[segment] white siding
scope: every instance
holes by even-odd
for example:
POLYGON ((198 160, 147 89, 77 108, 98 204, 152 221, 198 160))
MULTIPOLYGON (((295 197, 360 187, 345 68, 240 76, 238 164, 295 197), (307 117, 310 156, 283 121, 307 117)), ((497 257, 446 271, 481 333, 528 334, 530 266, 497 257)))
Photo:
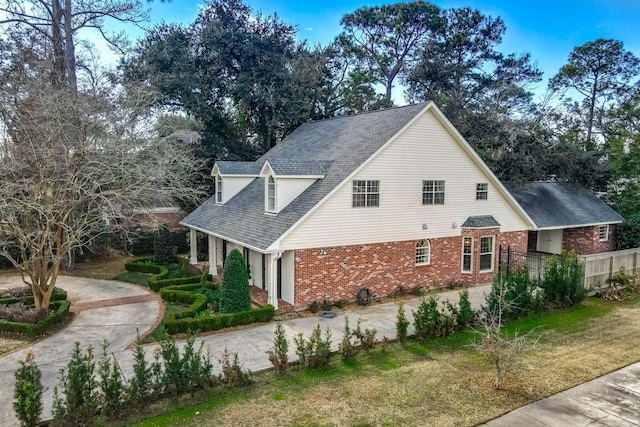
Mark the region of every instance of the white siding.
POLYGON ((281 273, 282 277, 282 299, 290 304, 294 304, 294 285, 295 281, 294 256, 294 251, 287 251, 283 254, 281 263, 282 267, 281 273))
POLYGON ((352 207, 352 185, 349 181, 285 237, 280 245, 280 249, 294 249, 444 237, 460 235, 460 226, 469 216, 482 215, 493 215, 500 224, 502 232, 524 230, 528 228, 527 224, 503 197, 487 175, 474 162, 431 112, 427 112, 358 172, 353 179, 380 181, 380 207, 352 207), (445 180, 445 205, 422 205, 422 180, 445 180), (476 200, 476 183, 488 183, 488 200, 476 200))
POLYGON ((246 177, 222 176, 223 184, 223 203, 225 203, 229 200, 250 183, 256 178, 252 177, 246 177))
POLYGON ((283 209, 296 198, 305 190, 317 180, 316 178, 276 178, 276 185, 277 190, 276 195, 276 212, 279 212, 283 209))
POLYGON ((538 232, 537 240, 536 245, 536 250, 540 252, 550 253, 555 254, 560 254, 562 250, 563 236, 563 229, 558 229, 556 230, 542 230, 538 232))

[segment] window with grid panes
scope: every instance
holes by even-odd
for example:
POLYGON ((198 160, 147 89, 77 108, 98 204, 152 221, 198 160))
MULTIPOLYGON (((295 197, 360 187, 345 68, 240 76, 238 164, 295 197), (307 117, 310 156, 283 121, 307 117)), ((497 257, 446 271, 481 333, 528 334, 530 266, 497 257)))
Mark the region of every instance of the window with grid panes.
POLYGON ((445 181, 441 180, 423 180, 423 196, 422 201, 423 205, 444 204, 445 198, 445 181))
POLYGON ((352 207, 364 207, 379 206, 379 180, 353 180, 353 196, 352 207))

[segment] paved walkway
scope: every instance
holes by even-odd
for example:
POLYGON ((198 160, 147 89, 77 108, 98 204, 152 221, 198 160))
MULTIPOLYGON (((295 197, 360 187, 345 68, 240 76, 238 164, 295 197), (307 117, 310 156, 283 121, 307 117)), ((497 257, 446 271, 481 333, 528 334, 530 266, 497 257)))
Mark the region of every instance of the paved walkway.
MULTIPOLYGON (((12 409, 13 374, 18 365, 17 360, 23 358, 27 351, 34 351, 37 362, 43 372, 43 381, 48 388, 44 398, 45 418, 50 416, 53 386, 58 384, 58 372, 67 362, 74 343, 93 344, 97 354, 104 338, 110 342, 110 350, 116 358, 126 378, 132 377, 133 353, 130 348, 136 338, 136 330, 145 331, 153 327, 160 318, 162 305, 155 294, 151 294, 144 288, 127 283, 66 277, 60 279, 59 286, 67 290, 76 314, 74 321, 63 331, 41 340, 28 348, 0 357, 0 426, 18 425, 12 409)), ((640 425, 640 363, 567 391, 524 407, 488 423, 489 426, 517 426, 626 425, 640 425)), ((317 316, 287 320, 283 324, 290 342, 300 332, 307 337, 318 324, 331 330, 333 350, 337 350, 344 326, 344 318, 348 316, 353 326, 360 318, 362 327, 374 327, 380 340, 384 335, 392 339, 396 334, 395 325, 397 310, 396 303, 385 303, 339 312, 336 318, 326 319, 317 316)), ((257 372, 272 368, 266 353, 272 347, 274 323, 214 334, 200 338, 216 357, 226 350, 237 355, 246 369, 257 372)), ((486 285, 469 289, 471 303, 477 309, 484 300, 484 294, 490 288, 486 285)), ((418 308, 421 298, 405 300, 405 310, 408 318, 412 322, 412 311, 418 308)), ((440 293, 440 301, 458 302, 458 290, 440 293)), ((145 348, 149 361, 156 346, 150 345, 145 348)), ((296 359, 294 346, 290 346, 290 360, 296 359)), ((0 278, 0 287, 5 286, 6 279, 0 278)), ((214 371, 219 370, 218 364, 214 364, 214 371)), ((177 345, 185 346, 183 340, 177 345)))

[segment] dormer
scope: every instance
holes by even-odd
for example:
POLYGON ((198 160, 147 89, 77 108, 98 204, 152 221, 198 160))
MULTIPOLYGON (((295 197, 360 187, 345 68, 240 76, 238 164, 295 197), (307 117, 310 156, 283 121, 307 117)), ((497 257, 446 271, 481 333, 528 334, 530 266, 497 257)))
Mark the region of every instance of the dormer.
POLYGON ((255 179, 259 176, 260 166, 257 162, 216 161, 214 165, 211 173, 214 183, 214 193, 216 204, 224 204, 233 197, 255 179))
POLYGON ((314 161, 290 159, 271 159, 266 160, 260 171, 260 176, 264 178, 265 186, 265 213, 277 214, 301 194, 310 186, 318 180, 324 178, 327 170, 330 165, 331 161, 314 161))

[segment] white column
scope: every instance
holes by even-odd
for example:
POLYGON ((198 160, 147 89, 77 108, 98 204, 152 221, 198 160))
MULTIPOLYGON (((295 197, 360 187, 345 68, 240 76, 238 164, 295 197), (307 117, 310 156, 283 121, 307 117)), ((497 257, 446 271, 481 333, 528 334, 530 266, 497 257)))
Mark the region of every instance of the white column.
POLYGON ((209 262, 210 266, 209 269, 209 273, 214 276, 218 275, 217 266, 217 262, 216 241, 216 237, 208 234, 208 246, 209 262))
POLYGON ((197 233, 195 229, 190 229, 190 264, 194 265, 198 263, 197 256, 197 233))
POLYGON ((268 294, 267 303, 272 305, 276 309, 278 308, 277 287, 277 263, 278 259, 282 256, 281 252, 277 253, 273 253, 269 254, 269 264, 268 273, 267 290, 268 294))

